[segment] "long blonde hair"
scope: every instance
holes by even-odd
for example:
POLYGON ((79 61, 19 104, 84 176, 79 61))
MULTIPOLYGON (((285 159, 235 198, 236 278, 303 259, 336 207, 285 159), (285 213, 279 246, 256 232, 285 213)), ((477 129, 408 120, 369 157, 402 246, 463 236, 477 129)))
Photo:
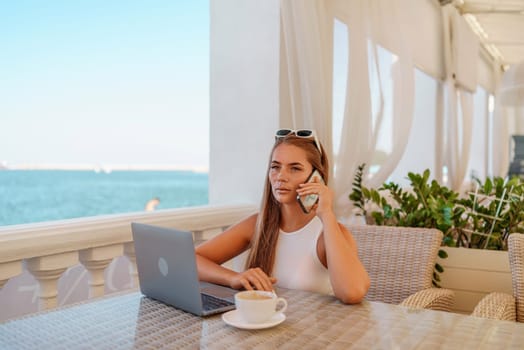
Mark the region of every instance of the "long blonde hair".
POLYGON ((320 153, 313 138, 303 138, 291 134, 277 139, 271 151, 269 159, 263 195, 259 214, 257 220, 254 236, 251 243, 251 249, 246 262, 246 269, 250 268, 259 267, 268 275, 272 275, 275 258, 276 248, 279 234, 281 217, 280 203, 274 198, 269 177, 270 166, 275 149, 282 144, 294 145, 306 151, 307 159, 314 168, 318 170, 327 184, 329 176, 329 166, 327 157, 322 146, 320 145, 322 150, 320 153))

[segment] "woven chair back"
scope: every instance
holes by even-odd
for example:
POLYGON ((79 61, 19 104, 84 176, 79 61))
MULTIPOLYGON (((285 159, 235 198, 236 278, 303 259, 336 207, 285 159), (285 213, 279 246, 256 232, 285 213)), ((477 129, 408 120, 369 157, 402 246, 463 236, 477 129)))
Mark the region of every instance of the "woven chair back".
POLYGON ((379 301, 387 303, 398 304, 412 294, 424 289, 432 287, 432 279, 434 266, 443 235, 441 231, 436 229, 366 225, 360 226, 351 226, 346 226, 352 233, 356 240, 360 259, 363 263, 370 277, 371 283, 366 299, 373 301, 379 301))
POLYGON ((512 280, 513 294, 516 301, 517 322, 524 322, 524 234, 514 233, 509 236, 508 243, 508 250, 512 280))

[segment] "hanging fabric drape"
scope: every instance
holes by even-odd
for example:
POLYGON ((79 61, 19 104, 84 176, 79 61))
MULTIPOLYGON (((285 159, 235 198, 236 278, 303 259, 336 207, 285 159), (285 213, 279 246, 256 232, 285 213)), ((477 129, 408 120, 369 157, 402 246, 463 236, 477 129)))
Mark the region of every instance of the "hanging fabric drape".
POLYGON ((287 77, 291 110, 292 128, 312 128, 316 130, 328 155, 332 155, 332 135, 331 122, 332 106, 331 102, 332 80, 332 52, 331 39, 333 22, 329 18, 325 1, 302 1, 282 0, 281 5, 281 12, 284 54, 287 68, 287 77))
POLYGON ((476 77, 475 73, 464 72, 465 67, 476 67, 476 59, 478 55, 478 39, 466 28, 457 11, 452 4, 442 6, 444 42, 444 56, 446 75, 444 83, 445 89, 445 103, 446 133, 444 141, 445 146, 444 163, 448 169, 448 185, 454 190, 459 191, 465 179, 470 156, 471 140, 471 132, 473 128, 473 98, 472 93, 476 88, 476 77), (459 51, 463 42, 477 44, 468 50, 475 59, 469 59, 461 55, 459 51), (466 41, 460 41, 465 35, 469 35, 466 41))
MULTIPOLYGON (((409 11, 405 10, 399 11, 400 7, 397 1, 388 1, 386 5, 382 2, 375 1, 369 3, 374 5, 371 13, 373 20, 373 39, 383 36, 387 33, 395 33, 395 35, 389 35, 387 41, 396 56, 396 60, 391 66, 390 75, 393 82, 391 104, 392 102, 392 148, 386 159, 381 165, 377 173, 373 175, 369 181, 370 186, 378 187, 387 180, 389 176, 395 169, 403 155, 407 145, 413 121, 414 107, 414 72, 411 48, 407 39, 407 30, 404 26, 408 21, 409 11), (386 22, 390 26, 383 27, 386 22)), ((374 128, 376 133, 381 129, 382 125, 377 123, 374 128)), ((375 152, 377 148, 376 139, 373 144, 375 152)))
POLYGON ((510 136, 516 132, 515 121, 512 114, 513 107, 504 105, 501 103, 500 88, 503 75, 499 68, 499 66, 494 63, 495 81, 494 109, 492 122, 493 128, 493 136, 491 159, 493 176, 507 177, 510 161, 510 136))
POLYGON ((523 107, 524 105, 524 60, 512 66, 504 73, 500 86, 500 102, 502 106, 523 107))
POLYGON ((368 163, 373 155, 368 144, 372 137, 372 122, 368 59, 367 35, 368 31, 366 18, 369 18, 366 2, 354 1, 348 3, 350 17, 348 21, 348 37, 349 57, 346 86, 346 100, 342 125, 341 138, 336 163, 337 163, 334 188, 336 196, 336 212, 338 216, 349 216, 351 208, 348 204, 348 196, 351 190, 351 182, 357 166, 363 163, 368 163))
POLYGON ((281 12, 283 39, 286 92, 288 92, 293 127, 307 127, 316 129, 332 161, 331 174, 331 183, 336 195, 335 211, 339 217, 351 215, 351 203, 348 198, 356 168, 362 163, 370 164, 376 151, 379 132, 383 127, 384 113, 384 96, 381 76, 386 73, 393 80, 392 105, 392 148, 387 160, 370 181, 377 183, 384 181, 394 169, 406 147, 413 116, 414 75, 411 54, 405 34, 404 24, 409 16, 409 11, 399 11, 398 1, 349 1, 345 4, 348 8, 348 45, 350 54, 347 72, 346 100, 342 125, 340 145, 336 153, 332 151, 332 117, 333 25, 334 19, 329 7, 331 3, 323 1, 300 1, 282 0, 281 12), (396 62, 392 63, 391 73, 382 71, 377 53, 376 37, 386 38, 392 51, 396 56, 396 62), (372 114, 369 62, 373 62, 378 78, 379 107, 372 114))
POLYGON ((391 149, 386 160, 375 174, 367 181, 367 185, 375 187, 383 183, 395 168, 405 151, 413 119, 414 93, 414 75, 411 51, 404 27, 409 10, 398 11, 399 7, 396 1, 383 1, 376 0, 367 2, 355 1, 348 2, 348 45, 350 54, 348 69, 345 107, 340 146, 337 157, 335 179, 335 192, 337 196, 337 215, 345 217, 351 215, 351 205, 348 201, 349 194, 352 190, 351 184, 356 170, 360 164, 365 163, 370 167, 378 145, 378 135, 383 127, 383 122, 385 118, 383 84, 382 77, 389 76, 393 82, 393 86, 390 103, 392 104, 392 118, 391 149), (390 71, 383 72, 381 66, 375 63, 381 59, 377 53, 377 38, 381 38, 388 43, 388 47, 396 56, 396 61, 392 65, 390 71), (377 90, 379 103, 374 112, 371 101, 370 62, 374 62, 377 73, 377 90))

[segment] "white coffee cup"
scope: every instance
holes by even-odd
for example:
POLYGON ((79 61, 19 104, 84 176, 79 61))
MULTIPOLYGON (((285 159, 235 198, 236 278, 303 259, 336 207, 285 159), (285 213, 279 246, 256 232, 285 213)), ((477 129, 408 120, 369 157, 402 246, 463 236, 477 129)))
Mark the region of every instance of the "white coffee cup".
POLYGON ((267 291, 243 291, 235 294, 235 302, 236 308, 243 320, 248 323, 262 323, 272 318, 275 314, 282 313, 287 309, 287 302, 284 298, 278 297, 275 293, 267 291))

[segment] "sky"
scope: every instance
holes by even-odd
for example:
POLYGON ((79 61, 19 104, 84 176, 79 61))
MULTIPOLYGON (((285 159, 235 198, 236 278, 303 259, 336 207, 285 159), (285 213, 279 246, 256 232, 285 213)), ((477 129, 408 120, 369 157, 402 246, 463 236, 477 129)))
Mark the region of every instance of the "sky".
POLYGON ((75 167, 82 165, 137 167, 170 167, 207 169, 209 150, 209 0, 160 0, 144 1, 122 0, 45 0, 0 0, 0 163, 12 167, 40 167, 48 165, 75 167))

